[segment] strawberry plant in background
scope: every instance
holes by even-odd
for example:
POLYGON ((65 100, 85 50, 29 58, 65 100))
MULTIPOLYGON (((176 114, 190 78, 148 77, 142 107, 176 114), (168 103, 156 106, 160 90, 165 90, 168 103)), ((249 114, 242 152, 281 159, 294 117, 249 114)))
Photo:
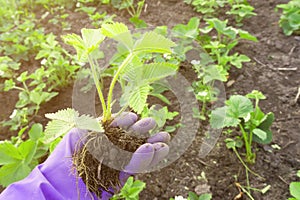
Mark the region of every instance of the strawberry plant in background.
POLYGON ((268 144, 272 142, 272 133, 270 128, 274 120, 274 115, 272 112, 266 113, 268 114, 263 113, 258 104, 260 100, 265 99, 265 97, 260 91, 254 90, 245 96, 239 95, 233 95, 225 102, 226 106, 218 108, 212 111, 210 118, 210 123, 211 127, 216 129, 227 128, 231 128, 230 132, 234 131, 232 129, 238 127, 241 134, 232 138, 229 137, 225 139, 226 145, 227 148, 233 150, 239 160, 245 168, 247 185, 248 186, 244 187, 239 184, 239 188, 251 199, 254 199, 251 194, 251 190, 259 191, 263 194, 269 190, 271 186, 269 185, 262 189, 252 188, 250 185, 249 176, 249 172, 258 177, 263 178, 259 175, 251 170, 243 160, 240 155, 237 149, 245 146, 246 151, 245 155, 245 159, 246 163, 255 164, 256 154, 257 153, 253 152, 254 147, 253 142, 260 144, 268 144), (250 99, 255 99, 254 107, 250 99))
POLYGON ((253 7, 249 4, 247 0, 184 0, 185 3, 190 4, 195 7, 195 11, 202 13, 204 16, 209 17, 213 17, 215 16, 223 10, 228 10, 226 13, 227 15, 231 15, 235 18, 237 27, 238 26, 242 26, 242 21, 245 19, 256 15, 257 14, 252 11, 254 11, 254 7, 253 7), (226 8, 230 8, 229 10, 226 8))
POLYGON ((222 69, 228 71, 233 65, 237 68, 241 68, 244 62, 249 62, 250 58, 244 54, 240 54, 236 52, 232 53, 234 47, 239 44, 240 40, 245 40, 257 42, 257 38, 252 35, 248 32, 244 30, 235 28, 227 25, 228 20, 223 21, 216 18, 212 18, 210 19, 205 19, 207 26, 200 29, 201 33, 199 40, 201 46, 206 49, 209 54, 213 59, 217 61, 218 65, 224 68, 222 69), (209 33, 213 31, 214 30, 218 33, 216 38, 210 36, 209 33))
POLYGON ((245 18, 249 18, 253 16, 256 16, 256 13, 252 11, 254 11, 254 7, 250 6, 252 5, 242 4, 236 4, 238 5, 233 5, 230 10, 225 13, 228 14, 229 14, 234 16, 236 21, 236 25, 238 26, 242 26, 243 25, 242 22, 245 18))
POLYGON ((255 161, 256 155, 253 151, 253 142, 256 142, 260 144, 269 144, 272 140, 272 133, 270 128, 274 120, 274 115, 272 112, 266 113, 268 114, 263 113, 258 104, 261 99, 265 99, 265 96, 260 92, 255 90, 245 96, 239 95, 232 95, 229 100, 226 101, 226 106, 218 108, 212 111, 210 121, 211 127, 217 129, 229 127, 230 128, 238 127, 241 132, 241 136, 236 136, 236 141, 237 147, 241 147, 241 144, 244 144, 246 149, 246 161, 249 163, 254 163, 255 161), (254 108, 250 99, 254 99, 255 101, 254 108))
POLYGON ((282 28, 285 35, 292 35, 293 33, 298 34, 300 34, 300 0, 292 0, 285 4, 280 4, 276 6, 276 9, 282 9, 282 13, 279 22, 280 27, 282 28))
POLYGON ((20 130, 17 136, 12 137, 11 140, 0 141, 0 185, 5 187, 12 183, 22 179, 26 177, 31 171, 39 162, 42 157, 45 156, 48 150, 48 146, 45 146, 41 139, 44 136, 42 124, 33 124, 28 132, 29 138, 27 141, 23 140, 23 134, 28 130, 28 126, 20 130))
POLYGON ((124 186, 122 188, 119 193, 114 195, 110 200, 117 200, 121 199, 132 200, 138 200, 139 198, 139 193, 145 188, 146 184, 143 182, 139 180, 133 180, 133 177, 129 177, 126 182, 124 186))
POLYGON ((143 28, 147 27, 147 25, 145 21, 141 19, 140 18, 141 13, 145 2, 145 0, 108 0, 108 4, 109 3, 114 7, 120 10, 126 9, 129 14, 130 14, 131 18, 129 18, 129 21, 133 24, 134 24, 136 28, 143 28))

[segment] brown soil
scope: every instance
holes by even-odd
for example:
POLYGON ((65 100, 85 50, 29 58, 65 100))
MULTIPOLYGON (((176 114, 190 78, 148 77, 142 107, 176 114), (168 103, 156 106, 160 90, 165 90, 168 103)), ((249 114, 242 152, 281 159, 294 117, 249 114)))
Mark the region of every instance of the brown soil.
MULTIPOLYGON (((272 143, 281 146, 280 150, 274 149, 269 145, 258 145, 256 163, 249 167, 264 177, 264 181, 250 174, 250 182, 252 187, 261 188, 271 184, 271 189, 265 194, 253 192, 254 200, 267 199, 287 199, 289 195, 288 187, 290 182, 294 180, 296 171, 300 169, 300 141, 299 137, 300 101, 295 102, 297 91, 300 86, 299 70, 300 62, 300 38, 296 36, 285 36, 278 24, 280 14, 273 11, 277 4, 286 3, 287 0, 270 1, 250 0, 250 4, 255 7, 256 16, 244 21, 243 29, 248 31, 260 40, 256 43, 242 42, 235 50, 250 57, 252 61, 244 65, 242 69, 231 69, 230 80, 235 83, 226 87, 227 95, 248 93, 255 89, 262 91, 268 99, 260 102, 264 112, 275 112, 275 121, 272 127, 274 137, 272 143)), ((224 143, 225 135, 221 136, 218 143, 210 154, 203 159, 198 156, 200 146, 205 133, 205 124, 204 124, 186 153, 171 165, 158 171, 137 177, 146 182, 146 188, 142 193, 139 199, 146 200, 160 199, 164 200, 177 195, 187 196, 188 191, 205 192, 212 192, 214 200, 232 200, 239 192, 235 185, 236 182, 246 186, 245 171, 232 151, 227 150, 224 143), (202 177, 205 172, 206 180, 202 177)), ((147 23, 154 26, 165 25, 172 26, 178 23, 185 23, 193 16, 201 17, 200 13, 195 13, 191 7, 185 4, 180 0, 146 0, 147 6, 141 16, 147 23)), ((71 106, 72 87, 65 89, 49 103, 43 105, 38 117, 33 121, 45 123, 44 112, 54 112, 59 109, 71 106)), ((0 120, 8 119, 17 99, 16 93, 12 91, 7 93, 0 92, 1 115, 0 120)), ((78 13, 70 12, 70 21, 72 25, 72 32, 78 33, 81 28, 90 26, 87 17, 78 17, 78 13)), ((114 9, 105 7, 109 14, 113 12, 119 16, 114 19, 129 24, 127 11, 118 11, 114 9)), ((1 127, 1 139, 9 138, 13 133, 1 127)), ((184 70, 184 77, 195 77, 191 70, 184 70)), ((47 26, 48 31, 62 34, 58 29, 52 30, 52 26, 47 26)), ((244 195, 243 199, 249 199, 244 195)))

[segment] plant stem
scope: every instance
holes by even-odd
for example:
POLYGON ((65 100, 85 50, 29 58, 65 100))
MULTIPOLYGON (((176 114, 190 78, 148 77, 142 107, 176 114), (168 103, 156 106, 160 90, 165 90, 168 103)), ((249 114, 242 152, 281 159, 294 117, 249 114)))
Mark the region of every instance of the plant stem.
POLYGON ((104 97, 102 91, 101 92, 101 87, 99 81, 96 69, 96 66, 93 60, 90 56, 89 54, 88 56, 88 60, 90 64, 92 72, 93 78, 98 94, 102 107, 103 111, 103 117, 106 114, 107 110, 104 97))
POLYGON ((103 118, 103 120, 104 122, 110 119, 111 117, 111 105, 113 93, 113 90, 116 83, 120 74, 122 71, 132 59, 134 55, 133 53, 130 53, 119 67, 116 73, 113 78, 112 82, 111 82, 107 99, 107 104, 106 102, 107 107, 107 111, 103 118))
POLYGON ((241 122, 239 125, 240 129, 241 129, 245 144, 246 152, 246 158, 248 162, 251 162, 252 160, 253 154, 251 150, 251 144, 249 143, 248 136, 246 132, 241 124, 241 122))
POLYGON ((237 148, 233 148, 233 150, 238 158, 239 160, 245 168, 247 170, 254 175, 260 178, 265 179, 263 177, 253 171, 248 167, 240 156, 236 149, 237 148))

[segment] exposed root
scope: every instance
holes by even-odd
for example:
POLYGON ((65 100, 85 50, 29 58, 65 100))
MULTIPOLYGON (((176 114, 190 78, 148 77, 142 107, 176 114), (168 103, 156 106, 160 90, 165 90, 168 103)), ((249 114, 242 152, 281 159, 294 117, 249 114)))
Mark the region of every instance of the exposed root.
POLYGON ((120 171, 109 167, 105 164, 110 163, 113 163, 113 166, 117 164, 120 168, 120 169, 124 169, 125 165, 129 162, 130 158, 124 158, 120 152, 121 149, 132 152, 134 152, 141 144, 145 143, 145 139, 140 139, 128 134, 119 128, 115 128, 105 127, 105 134, 92 132, 88 133, 85 139, 85 143, 83 146, 78 144, 75 150, 73 157, 73 161, 74 167, 76 171, 77 176, 82 178, 83 182, 86 184, 86 188, 91 192, 95 194, 100 198, 102 191, 112 192, 112 190, 116 191, 121 188, 121 184, 119 178, 120 171), (77 148, 81 146, 81 148, 77 148))

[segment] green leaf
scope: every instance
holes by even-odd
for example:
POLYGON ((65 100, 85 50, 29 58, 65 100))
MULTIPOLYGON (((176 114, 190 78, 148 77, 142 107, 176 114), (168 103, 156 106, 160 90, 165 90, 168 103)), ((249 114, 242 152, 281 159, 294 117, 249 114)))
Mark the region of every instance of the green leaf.
POLYGON ((290 188, 290 194, 297 199, 300 199, 300 182, 294 182, 290 183, 289 190, 290 188))
POLYGON ((218 129, 226 127, 235 127, 240 123, 240 119, 233 116, 228 112, 228 108, 226 107, 220 107, 222 108, 218 108, 212 111, 210 118, 210 124, 212 128, 218 129))
POLYGON ((125 70, 124 76, 128 81, 132 81, 138 84, 143 85, 152 83, 156 81, 164 78, 168 76, 175 75, 176 72, 178 68, 178 66, 170 63, 160 62, 162 63, 155 63, 147 64, 140 66, 129 68, 125 70))
POLYGON ((198 200, 198 198, 197 194, 196 194, 193 192, 189 192, 188 195, 188 199, 191 200, 198 200))
POLYGON ((266 99, 266 98, 263 94, 263 93, 257 90, 253 90, 252 92, 246 95, 247 98, 256 99, 261 99, 259 100, 266 99))
POLYGON ((146 86, 141 86, 137 88, 133 91, 131 93, 128 99, 129 99, 128 101, 129 105, 133 110, 139 114, 143 111, 143 109, 146 104, 148 95, 150 91, 151 87, 148 85, 144 85, 146 86))
POLYGON ((76 50, 79 62, 80 61, 85 62, 87 59, 88 54, 95 55, 100 55, 96 53, 94 53, 99 51, 98 47, 99 47, 100 44, 105 38, 104 34, 103 36, 100 29, 88 29, 84 28, 81 30, 82 38, 79 36, 75 34, 70 34, 63 36, 62 37, 65 43, 70 45, 74 47, 76 50))
POLYGON ((252 103, 247 97, 240 95, 232 95, 229 100, 226 101, 226 105, 228 106, 228 112, 230 116, 237 118, 244 118, 253 111, 253 107, 252 103))
POLYGON ((296 175, 300 178, 300 170, 298 170, 296 175))
POLYGON ((226 101, 226 106, 219 108, 216 109, 212 111, 210 119, 210 124, 212 128, 217 128, 215 129, 226 127, 236 127, 240 122, 240 118, 244 118, 248 116, 253 110, 252 102, 247 98, 243 96, 239 95, 232 95, 229 100, 226 101))
POLYGON ((257 128, 258 128, 262 130, 267 133, 267 138, 265 140, 261 140, 260 138, 255 135, 253 135, 253 141, 254 141, 261 144, 269 144, 272 140, 272 130, 271 132, 270 128, 274 120, 274 114, 270 112, 271 113, 266 114, 266 118, 265 119, 257 128))
POLYGON ((36 142, 29 140, 26 141, 21 143, 19 147, 18 148, 19 152, 21 153, 23 158, 24 158, 24 164, 29 165, 31 163, 32 159, 36 152, 36 148, 37 148, 36 142))
POLYGON ((23 158, 19 151, 18 151, 17 147, 16 147, 12 144, 6 141, 0 143, 0 165, 10 164, 16 162, 18 160, 22 160, 23 158))
POLYGON ((86 48, 84 43, 82 39, 79 35, 73 34, 68 34, 63 36, 62 37, 62 38, 65 43, 74 47, 77 53, 77 57, 79 61, 86 61, 87 59, 86 48))
POLYGON ((238 32, 241 39, 244 39, 256 42, 258 41, 256 37, 252 35, 248 32, 244 30, 239 29, 238 32))
POLYGON ((234 140, 230 138, 226 138, 225 140, 226 146, 228 149, 235 149, 236 148, 236 144, 235 140, 234 140))
POLYGON ((81 115, 83 116, 78 117, 75 122, 76 122, 76 127, 84 130, 88 130, 98 132, 103 132, 104 130, 99 121, 99 120, 96 119, 90 116, 86 115, 81 115))
POLYGON ((8 91, 14 88, 15 86, 15 82, 11 79, 7 80, 5 80, 4 85, 4 91, 8 91))
POLYGON ((199 198, 198 200, 211 200, 212 198, 212 194, 202 194, 199 198))
MULTIPOLYGON (((212 128, 218 129, 222 128, 226 126, 225 124, 226 114, 227 108, 225 107, 220 107, 222 108, 217 108, 211 112, 210 120, 210 124, 212 128)), ((239 123, 239 122, 240 121, 236 122, 239 123)))
POLYGON ((59 120, 69 122, 73 122, 75 117, 76 118, 79 117, 79 113, 73 109, 69 108, 61 110, 60 110, 55 113, 51 113, 45 114, 45 117, 52 120, 59 120))
POLYGON ((267 139, 267 133, 264 131, 258 128, 256 128, 253 130, 253 134, 263 141, 267 139))
POLYGON ((54 92, 48 93, 50 92, 36 91, 31 91, 30 94, 30 101, 31 101, 37 105, 40 105, 41 103, 49 101, 51 99, 57 95, 58 95, 58 92, 54 92))
POLYGON ((139 193, 144 189, 146 184, 143 182, 139 180, 135 180, 132 184, 130 180, 130 182, 127 188, 127 193, 128 193, 127 197, 130 198, 134 198, 138 197, 139 193))
POLYGON ((231 64, 239 69, 242 68, 242 63, 245 62, 250 62, 251 60, 250 58, 245 55, 241 54, 243 55, 237 55, 237 53, 230 62, 231 64))
POLYGON ((151 91, 150 95, 155 97, 159 99, 163 102, 167 104, 167 105, 171 105, 171 103, 168 98, 161 94, 153 93, 151 91))
POLYGON ((39 140, 42 135, 43 131, 43 126, 41 124, 37 123, 35 125, 34 123, 28 133, 31 140, 35 141, 39 140))
POLYGON ((49 143, 53 141, 57 138, 65 134, 71 130, 73 128, 78 128, 95 131, 100 132, 104 131, 103 130, 102 126, 100 124, 96 119, 86 115, 79 116, 79 113, 73 109, 68 108, 68 109, 61 110, 55 113, 47 114, 45 116, 50 119, 52 119, 52 121, 48 122, 47 126, 46 127, 44 141, 45 143, 49 143))
POLYGON ((142 74, 141 81, 148 83, 152 83, 156 81, 164 78, 168 76, 175 75, 176 72, 178 68, 178 66, 174 64, 161 62, 162 63, 153 63, 144 65, 141 69, 142 70, 142 74))
POLYGON ((22 91, 17 95, 19 96, 19 100, 16 104, 16 108, 21 108, 25 106, 30 103, 29 97, 26 91, 22 91))
POLYGON ((24 178, 30 173, 31 169, 28 165, 26 165, 21 162, 18 162, 14 163, 5 165, 0 168, 0 184, 5 187, 12 183, 20 180, 24 178))
POLYGON ((131 50, 133 46, 133 39, 131 34, 126 25, 122 23, 116 22, 115 23, 111 23, 103 24, 101 28, 102 34, 107 37, 112 38, 117 41, 124 45, 127 48, 125 49, 131 50))
POLYGON ((214 80, 226 81, 227 79, 228 72, 225 70, 224 70, 222 66, 218 65, 211 65, 207 67, 204 70, 205 73, 203 79, 204 84, 206 84, 214 80))
POLYGON ((71 123, 66 121, 57 120, 53 120, 49 122, 48 123, 46 126, 44 139, 43 140, 45 144, 50 143, 56 139, 57 138, 67 133, 73 128, 75 127, 75 123, 71 123))
POLYGON ((147 25, 145 21, 140 19, 137 17, 131 17, 129 20, 130 22, 134 24, 136 28, 146 28, 147 26, 147 25))
POLYGON ((161 35, 153 31, 152 31, 144 33, 142 37, 142 38, 137 41, 134 46, 133 49, 134 52, 148 52, 155 53, 153 52, 160 53, 172 53, 171 48, 176 46, 176 44, 172 41, 161 35))
POLYGON ((266 118, 265 119, 259 126, 260 129, 265 130, 269 130, 275 118, 273 113, 271 112, 270 112, 266 114, 266 118))
POLYGON ((174 26, 174 28, 172 30, 175 36, 180 37, 184 37, 194 39, 198 36, 199 32, 199 29, 200 19, 196 17, 194 17, 190 19, 187 25, 179 24, 174 26))
POLYGON ((250 116, 251 125, 252 127, 252 124, 256 126, 254 127, 258 127, 267 117, 268 116, 264 114, 258 106, 252 113, 251 111, 251 118, 250 116))
POLYGON ((83 28, 81 31, 83 42, 83 43, 88 54, 89 54, 98 49, 100 44, 105 38, 105 36, 101 33, 101 29, 89 29, 83 28))

